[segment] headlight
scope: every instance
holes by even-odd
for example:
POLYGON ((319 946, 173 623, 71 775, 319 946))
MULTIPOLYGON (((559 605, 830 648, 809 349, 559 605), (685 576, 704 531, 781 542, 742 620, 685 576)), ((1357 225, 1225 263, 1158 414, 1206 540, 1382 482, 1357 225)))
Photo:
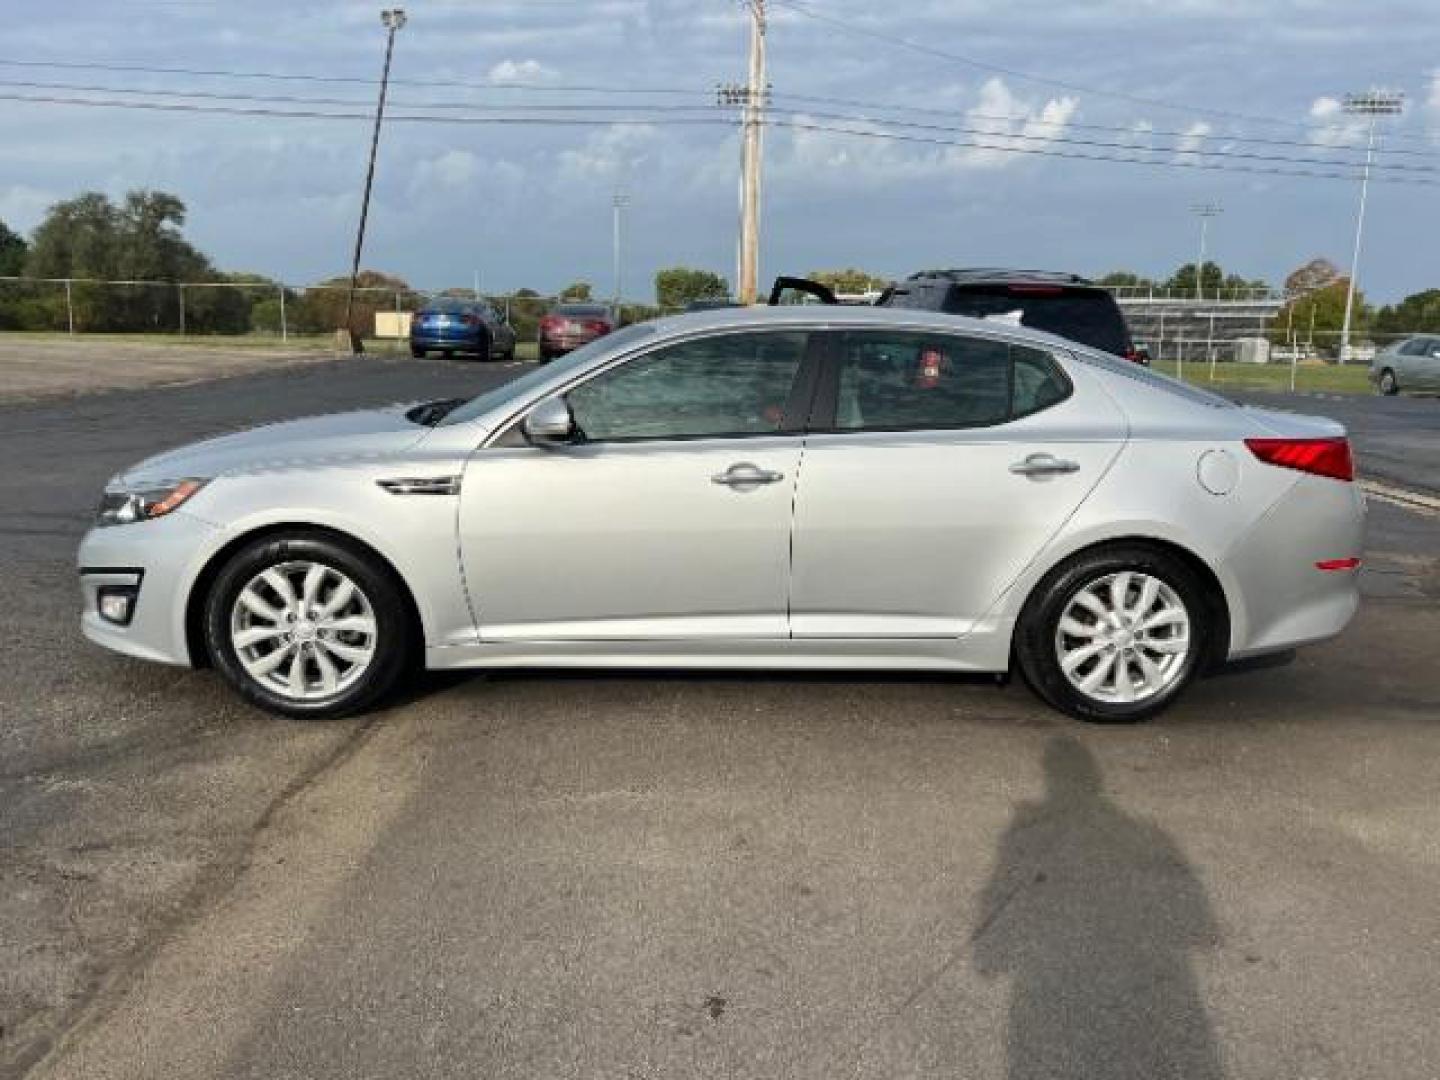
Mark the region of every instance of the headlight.
POLYGON ((128 489, 107 490, 102 497, 97 514, 97 525, 104 526, 126 524, 164 516, 181 506, 200 490, 209 481, 198 478, 187 478, 181 480, 128 489))

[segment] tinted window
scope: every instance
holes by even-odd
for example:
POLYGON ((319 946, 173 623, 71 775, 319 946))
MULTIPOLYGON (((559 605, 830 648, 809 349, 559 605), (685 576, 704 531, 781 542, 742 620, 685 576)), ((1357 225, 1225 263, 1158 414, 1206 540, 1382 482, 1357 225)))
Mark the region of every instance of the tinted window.
POLYGON ((608 317, 609 313, 608 309, 602 305, 588 304, 559 304, 553 310, 554 314, 570 317, 587 318, 603 318, 608 317))
POLYGON ((428 312, 445 313, 462 313, 472 310, 475 306, 473 301, 466 301, 454 298, 436 298, 426 304, 424 310, 428 312))
POLYGON ((802 332, 774 333, 761 332, 713 336, 669 346, 630 361, 575 388, 567 397, 581 434, 589 441, 680 438, 774 433, 782 429, 786 404, 805 350, 807 335, 802 332))
POLYGON ((591 363, 606 353, 620 352, 655 332, 652 325, 642 323, 633 325, 617 332, 597 339, 571 352, 547 365, 537 366, 528 373, 474 398, 462 406, 446 415, 440 426, 464 423, 518 400, 536 388, 560 380, 591 363))
POLYGON ((971 317, 997 319, 1048 332, 1117 355, 1123 355, 1130 346, 1129 335, 1116 303, 1106 292, 1087 290, 1062 290, 1026 291, 1026 286, 952 286, 943 308, 947 312, 971 317))
POLYGON ((1414 356, 1421 356, 1428 355, 1430 342, 1426 339, 1422 338, 1416 338, 1406 343, 1400 350, 1401 355, 1414 356))
POLYGON ((920 332, 873 333, 863 332, 843 335, 839 362, 835 427, 840 430, 880 430, 977 427, 995 424, 1053 405, 1069 394, 1069 384, 1052 359, 1043 351, 1011 346, 1005 342, 920 332))
POLYGON ((1013 366, 1012 417, 1019 417, 1031 414, 1054 405, 1069 395, 1069 384, 1051 356, 1043 351, 1019 346, 1011 346, 1011 357, 1013 366))

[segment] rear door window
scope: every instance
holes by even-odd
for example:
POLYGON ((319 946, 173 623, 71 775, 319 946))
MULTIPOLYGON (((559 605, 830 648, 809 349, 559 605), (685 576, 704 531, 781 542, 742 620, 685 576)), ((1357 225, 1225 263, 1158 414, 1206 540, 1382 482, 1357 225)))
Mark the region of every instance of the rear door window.
POLYGON ((969 428, 994 425, 1046 408, 1065 398, 1071 392, 1068 381, 1048 353, 991 339, 919 332, 874 332, 840 334, 835 381, 834 430, 845 431, 969 428))

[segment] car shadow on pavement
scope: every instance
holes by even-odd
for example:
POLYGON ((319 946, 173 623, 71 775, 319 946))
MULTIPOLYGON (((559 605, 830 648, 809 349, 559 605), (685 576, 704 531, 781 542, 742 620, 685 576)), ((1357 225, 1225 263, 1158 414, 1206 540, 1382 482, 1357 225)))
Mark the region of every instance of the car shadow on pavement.
POLYGON ((1008 1075, 1016 1080, 1089 1076, 1149 1080, 1170 1077, 1204 1080, 1223 1077, 1221 1055, 1191 962, 1194 951, 1216 947, 1220 938, 1203 886, 1175 843, 1162 829, 1129 815, 1104 795, 1099 767, 1090 751, 1072 736, 1050 738, 1044 754, 1046 789, 1043 801, 1020 804, 1000 842, 995 869, 981 897, 981 920, 972 936, 974 966, 984 976, 1008 976, 1011 995, 1007 1033, 1008 1075))

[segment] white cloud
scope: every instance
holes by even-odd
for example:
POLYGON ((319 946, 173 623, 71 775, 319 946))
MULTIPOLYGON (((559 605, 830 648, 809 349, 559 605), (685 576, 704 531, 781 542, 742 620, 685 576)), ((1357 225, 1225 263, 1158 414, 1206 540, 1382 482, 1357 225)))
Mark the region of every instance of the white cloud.
POLYGON ((488 81, 498 84, 510 84, 533 85, 553 81, 557 74, 555 70, 533 59, 517 61, 506 59, 493 65, 487 75, 488 81))
POLYGON ((1311 140, 1321 145, 1334 146, 1354 144, 1363 141, 1367 127, 1363 119, 1345 113, 1341 102, 1333 97, 1321 96, 1312 103, 1309 113, 1311 124, 1311 140))
POLYGON ((584 181, 603 180, 608 183, 625 183, 631 171, 647 159, 647 150, 659 135, 656 127, 646 124, 636 125, 611 125, 590 134, 582 145, 576 148, 563 150, 559 153, 560 173, 563 178, 584 181))
POLYGON ((951 162, 971 167, 990 168, 1014 164, 1029 155, 1013 153, 1009 150, 1040 150, 1061 136, 1078 108, 1078 99, 1071 97, 1050 99, 1038 108, 1016 96, 1000 77, 992 77, 983 84, 978 102, 965 112, 965 127, 979 134, 970 137, 986 145, 950 154, 951 162))
POLYGON ((1204 149, 1205 141, 1212 132, 1212 125, 1204 121, 1197 121, 1190 124, 1181 135, 1177 143, 1176 150, 1187 157, 1204 149))

